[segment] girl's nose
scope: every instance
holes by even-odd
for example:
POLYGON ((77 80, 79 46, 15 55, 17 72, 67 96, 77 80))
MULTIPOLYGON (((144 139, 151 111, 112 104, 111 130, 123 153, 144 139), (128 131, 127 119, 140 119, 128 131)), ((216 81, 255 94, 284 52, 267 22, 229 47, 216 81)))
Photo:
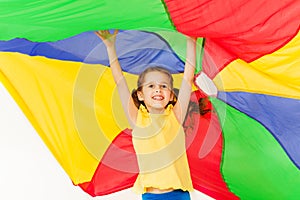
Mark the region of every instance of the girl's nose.
POLYGON ((155 87, 155 92, 158 93, 160 92, 160 87, 158 86, 155 87))

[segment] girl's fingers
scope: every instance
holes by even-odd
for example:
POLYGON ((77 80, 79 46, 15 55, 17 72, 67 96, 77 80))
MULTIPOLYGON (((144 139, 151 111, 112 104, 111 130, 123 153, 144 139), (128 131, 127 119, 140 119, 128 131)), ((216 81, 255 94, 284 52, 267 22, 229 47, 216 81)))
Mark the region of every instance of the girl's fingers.
POLYGON ((117 35, 117 34, 119 30, 117 29, 115 29, 113 34, 116 35, 117 35))
POLYGON ((100 32, 99 31, 95 31, 95 34, 103 40, 104 38, 100 32))
POLYGON ((95 31, 96 34, 103 37, 107 37, 106 38, 110 36, 114 36, 118 34, 119 30, 115 29, 112 35, 109 31, 110 30, 103 30, 95 31))

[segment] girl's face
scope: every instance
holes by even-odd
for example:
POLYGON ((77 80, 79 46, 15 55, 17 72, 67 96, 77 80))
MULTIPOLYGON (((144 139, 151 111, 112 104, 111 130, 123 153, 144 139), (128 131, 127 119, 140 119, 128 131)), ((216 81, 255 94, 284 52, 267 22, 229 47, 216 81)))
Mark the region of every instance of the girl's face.
POLYGON ((144 101, 145 104, 147 108, 150 113, 163 113, 167 104, 168 104, 170 100, 173 100, 173 94, 171 90, 170 80, 167 74, 157 71, 151 71, 146 74, 144 78, 144 81, 142 86, 142 90, 137 93, 140 101, 144 101))

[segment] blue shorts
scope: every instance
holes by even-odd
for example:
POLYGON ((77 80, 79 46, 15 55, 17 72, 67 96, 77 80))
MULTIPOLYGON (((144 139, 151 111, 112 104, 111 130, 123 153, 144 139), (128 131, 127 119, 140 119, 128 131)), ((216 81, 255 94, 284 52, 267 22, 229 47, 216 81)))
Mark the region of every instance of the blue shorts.
POLYGON ((142 200, 190 200, 190 196, 189 192, 180 190, 175 190, 173 191, 159 194, 149 193, 142 194, 142 200))

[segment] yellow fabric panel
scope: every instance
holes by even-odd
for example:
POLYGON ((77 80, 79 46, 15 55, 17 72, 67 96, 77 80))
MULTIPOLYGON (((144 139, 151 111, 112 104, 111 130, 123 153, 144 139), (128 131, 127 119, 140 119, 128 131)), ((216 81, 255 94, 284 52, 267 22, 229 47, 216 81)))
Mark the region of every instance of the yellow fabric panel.
MULTIPOLYGON (((109 68, 101 65, 90 65, 77 62, 61 61, 37 56, 33 57, 17 53, 12 53, 0 52, 0 58, 1 62, 0 69, 0 79, 18 104, 52 153, 75 184, 85 182, 90 180, 102 156, 111 142, 118 133, 129 126, 124 114, 112 76, 109 68)), ((131 90, 136 86, 137 75, 125 74, 131 90)), ((174 75, 175 87, 179 88, 182 76, 183 75, 174 75)))
POLYGON ((229 92, 234 91, 240 91, 278 96, 292 98, 300 99, 300 32, 290 42, 280 49, 271 54, 262 57, 250 63, 247 63, 242 60, 238 59, 232 62, 223 69, 213 80, 219 91, 225 91, 229 92))
POLYGON ((116 127, 114 120, 110 119, 109 116, 111 112, 111 104, 106 102, 111 102, 111 89, 114 85, 109 68, 98 65, 81 64, 81 67, 77 74, 76 80, 74 80, 73 93, 72 102, 69 103, 73 105, 73 115, 78 135, 82 144, 86 149, 96 160, 100 160, 113 139, 121 130, 116 127), (99 94, 102 99, 98 101, 95 100, 99 94), (102 93, 97 94, 97 88, 100 88, 101 92, 102 93), (98 86, 99 82, 104 85, 98 86), (104 107, 108 105, 108 109, 104 107))
POLYGON ((47 146, 63 168, 75 184, 90 180, 97 165, 97 160, 87 152, 79 137, 74 123, 72 107, 73 89, 77 74, 80 67, 80 63, 70 62, 64 62, 48 59, 41 57, 32 57, 16 53, 6 53, 0 52, 0 58, 1 62, 0 71, 2 75, 1 80, 12 95, 47 146))

